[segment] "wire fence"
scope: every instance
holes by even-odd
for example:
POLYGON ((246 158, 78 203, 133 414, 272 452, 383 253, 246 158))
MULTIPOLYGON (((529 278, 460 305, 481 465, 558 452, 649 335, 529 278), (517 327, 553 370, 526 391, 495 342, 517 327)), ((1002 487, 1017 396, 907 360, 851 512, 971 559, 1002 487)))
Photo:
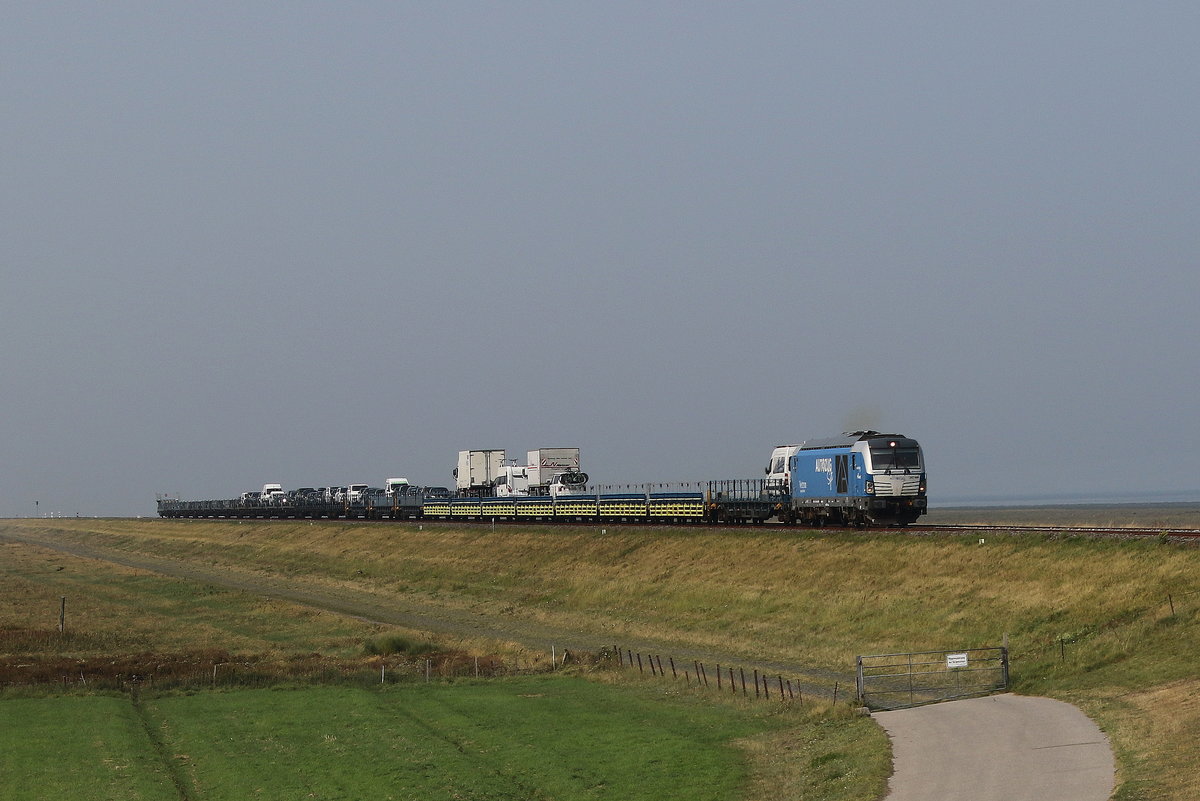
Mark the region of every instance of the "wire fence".
MULTIPOLYGON (((670 655, 665 659, 659 654, 634 652, 630 649, 613 647, 619 666, 628 670, 636 670, 641 674, 682 683, 692 687, 767 701, 804 703, 802 683, 798 678, 786 677, 781 673, 740 666, 716 663, 706 663, 697 659, 677 659, 670 655)), ((840 681, 834 681, 829 692, 835 705, 840 697, 844 700, 848 698, 840 681)), ((811 683, 806 683, 810 697, 814 694, 811 683)))
POLYGON ((354 659, 342 659, 312 655, 290 659, 262 659, 221 654, 202 656, 131 655, 114 659, 86 659, 22 657, 0 660, 0 687, 55 687, 86 690, 173 689, 263 688, 287 683, 350 685, 364 686, 469 679, 489 679, 507 676, 543 674, 567 666, 601 664, 596 654, 554 650, 554 655, 485 656, 456 652, 442 652, 418 655, 393 655, 354 659))

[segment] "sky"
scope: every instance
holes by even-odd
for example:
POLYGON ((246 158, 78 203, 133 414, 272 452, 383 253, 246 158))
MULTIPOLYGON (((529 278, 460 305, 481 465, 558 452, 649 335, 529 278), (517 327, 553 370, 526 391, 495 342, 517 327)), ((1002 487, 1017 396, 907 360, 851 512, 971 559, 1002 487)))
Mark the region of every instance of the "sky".
POLYGON ((980 496, 1200 494, 1197 477, 1200 315, 1200 73, 1194 60, 1200 13, 1197 3, 1089 3, 214 2, 23 3, 8 7, 0 34, 0 381, 0 515, 154 515, 156 495, 223 499, 274 481, 289 487, 381 482, 392 475, 429 485, 449 485, 459 449, 580 447, 583 467, 597 483, 757 478, 774 446, 866 427, 909 435, 925 447, 931 504, 980 496))

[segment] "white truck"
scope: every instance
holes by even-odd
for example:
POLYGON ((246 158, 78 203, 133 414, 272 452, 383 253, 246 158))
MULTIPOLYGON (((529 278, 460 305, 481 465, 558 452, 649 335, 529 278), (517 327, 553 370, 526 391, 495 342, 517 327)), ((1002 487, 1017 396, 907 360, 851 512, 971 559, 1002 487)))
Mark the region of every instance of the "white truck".
POLYGON ((492 481, 493 494, 498 497, 521 496, 549 496, 556 497, 562 495, 581 494, 586 491, 587 476, 579 471, 580 457, 580 448, 542 448, 527 452, 527 464, 521 465, 511 462, 502 465, 498 474, 492 481))
POLYGON ((264 484, 259 497, 259 500, 262 505, 267 505, 276 506, 285 504, 287 500, 287 496, 283 489, 281 484, 275 483, 264 484))
POLYGON ((496 479, 500 478, 505 464, 505 450, 472 450, 460 451, 458 457, 458 465, 454 472, 458 493, 468 495, 491 495, 496 479))

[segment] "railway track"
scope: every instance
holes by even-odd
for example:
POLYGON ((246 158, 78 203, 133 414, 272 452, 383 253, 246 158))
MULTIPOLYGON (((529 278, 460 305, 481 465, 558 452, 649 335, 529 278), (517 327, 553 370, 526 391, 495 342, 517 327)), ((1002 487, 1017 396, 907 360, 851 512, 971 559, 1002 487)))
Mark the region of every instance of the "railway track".
POLYGON ((910 532, 944 533, 961 532, 965 533, 982 532, 1006 532, 1029 533, 1067 534, 1114 537, 1139 537, 1200 538, 1200 529, 1151 527, 1109 527, 1056 525, 958 524, 945 524, 941 525, 930 525, 910 526, 905 529, 910 532))

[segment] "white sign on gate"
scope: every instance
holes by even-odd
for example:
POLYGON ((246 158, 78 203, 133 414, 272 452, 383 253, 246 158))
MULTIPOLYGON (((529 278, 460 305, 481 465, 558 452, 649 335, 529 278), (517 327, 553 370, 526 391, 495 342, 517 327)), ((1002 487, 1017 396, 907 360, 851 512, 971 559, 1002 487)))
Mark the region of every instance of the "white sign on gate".
POLYGON ((964 668, 968 667, 968 653, 953 653, 946 655, 946 665, 947 669, 964 668))

